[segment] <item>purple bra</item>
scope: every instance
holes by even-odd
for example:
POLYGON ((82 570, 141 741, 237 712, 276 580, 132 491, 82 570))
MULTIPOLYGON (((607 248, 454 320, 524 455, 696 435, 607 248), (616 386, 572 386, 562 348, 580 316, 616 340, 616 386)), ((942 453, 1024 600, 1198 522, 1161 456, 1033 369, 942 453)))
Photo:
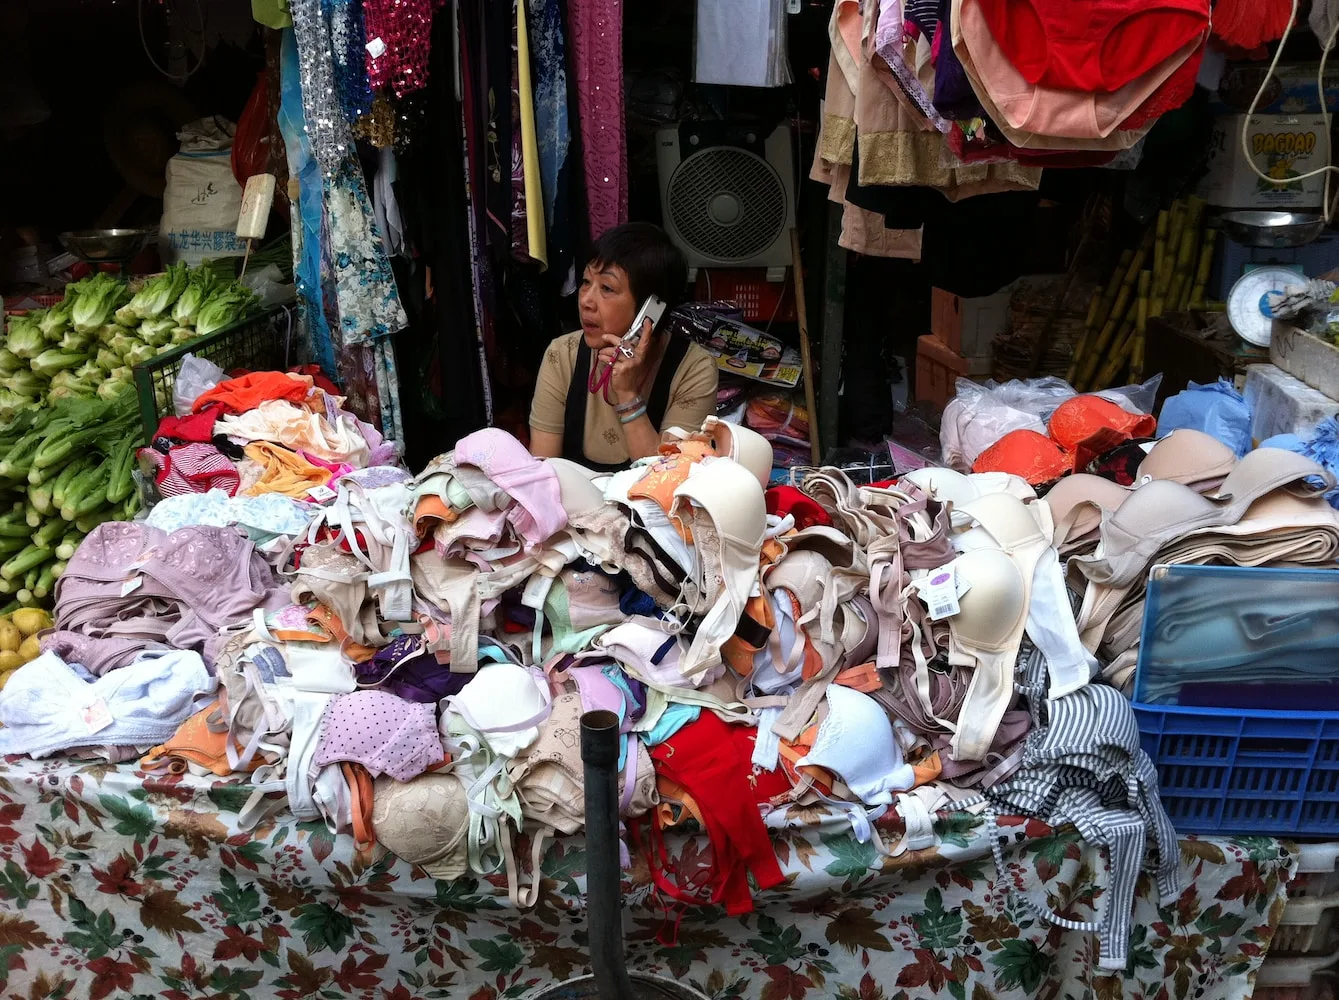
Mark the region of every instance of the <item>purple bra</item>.
POLYGON ((401 635, 379 650, 370 660, 354 665, 359 686, 365 688, 375 687, 409 701, 420 703, 435 703, 446 697, 460 692, 473 674, 451 672, 449 664, 439 663, 435 655, 427 650, 420 637, 401 635))

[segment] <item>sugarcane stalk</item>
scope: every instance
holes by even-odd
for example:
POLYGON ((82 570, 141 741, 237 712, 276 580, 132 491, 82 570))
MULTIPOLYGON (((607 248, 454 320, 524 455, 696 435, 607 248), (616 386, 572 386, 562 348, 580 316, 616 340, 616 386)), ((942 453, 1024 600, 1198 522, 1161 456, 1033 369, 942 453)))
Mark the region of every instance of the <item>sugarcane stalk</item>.
POLYGON ((1130 364, 1130 382, 1135 383, 1142 382, 1146 346, 1148 309, 1149 304, 1148 295, 1151 285, 1151 273, 1144 270, 1139 277, 1139 295, 1136 306, 1135 342, 1131 351, 1130 364))
POLYGON ((1170 213, 1166 210, 1161 210, 1158 214, 1155 230, 1154 259, 1154 276, 1161 275, 1165 263, 1166 245, 1169 226, 1169 217, 1170 213))
POLYGON ((1091 350, 1083 360, 1078 381, 1074 383, 1076 390, 1089 384, 1118 331, 1127 317, 1131 290, 1129 285, 1125 285, 1122 289, 1111 317, 1093 345, 1091 350))
POLYGON ((1096 319, 1093 325, 1093 329, 1101 329, 1109 318, 1111 309, 1116 297, 1123 276, 1134 254, 1133 250, 1127 249, 1121 253, 1118 264, 1113 270, 1103 296, 1096 319))
POLYGON ((1101 305, 1102 293, 1094 289, 1091 297, 1088 311, 1083 329, 1078 342, 1075 346, 1071 356, 1071 362, 1065 379, 1071 383, 1076 373, 1076 367, 1080 359, 1086 351, 1093 336, 1096 324, 1096 318, 1101 305))
POLYGON ((1191 291, 1189 308, 1203 310, 1205 290, 1211 272, 1215 249, 1216 237, 1216 231, 1206 228, 1204 242, 1200 249, 1199 259, 1194 284, 1191 291))
POLYGON ((1129 359, 1135 335, 1134 330, 1136 318, 1131 315, 1123 324, 1114 348, 1096 380, 1087 387, 1088 391, 1104 388, 1114 384, 1119 374, 1129 359))

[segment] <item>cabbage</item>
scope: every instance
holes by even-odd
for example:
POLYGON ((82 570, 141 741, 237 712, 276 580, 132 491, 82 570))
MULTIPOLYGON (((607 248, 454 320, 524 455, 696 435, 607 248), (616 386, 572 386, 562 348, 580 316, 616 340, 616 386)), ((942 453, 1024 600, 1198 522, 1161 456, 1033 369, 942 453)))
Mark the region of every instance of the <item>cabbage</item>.
POLYGON ((144 342, 156 347, 170 343, 172 332, 177 323, 169 315, 155 319, 147 319, 140 324, 139 335, 144 342))
POLYGON ((126 291, 124 284, 104 273, 100 272, 86 283, 82 282, 71 316, 73 325, 78 332, 92 333, 105 323, 110 322, 126 291))
POLYGON ((73 309, 77 294, 75 290, 76 286, 72 284, 67 287, 63 298, 61 302, 47 310, 44 316, 40 319, 39 324, 44 336, 49 340, 53 342, 58 339, 71 322, 70 316, 73 309))
POLYGON ((186 287, 172 308, 172 316, 178 326, 193 325, 200 308, 209 298, 215 290, 218 283, 213 271, 207 268, 201 267, 191 273, 186 287))
POLYGON ((20 358, 7 349, 0 349, 0 376, 7 376, 25 367, 24 360, 20 358))
POLYGON ((172 338, 171 343, 174 345, 181 345, 189 343, 194 340, 198 339, 199 335, 194 329, 187 327, 177 327, 172 332, 172 338))
POLYGON ((160 316, 170 308, 187 286, 189 268, 183 261, 170 267, 167 272, 149 279, 125 307, 140 319, 150 319, 160 316))
POLYGON ((14 316, 9 323, 6 344, 7 349, 21 359, 32 359, 46 349, 46 342, 38 323, 29 316, 14 316))
POLYGON ((224 328, 235 322, 243 316, 256 297, 251 291, 236 283, 215 292, 205 304, 201 307, 196 319, 196 332, 200 337, 224 328))
POLYGON ((33 372, 27 369, 21 369, 5 379, 5 387, 21 395, 33 398, 40 396, 45 390, 46 386, 43 380, 38 378, 33 372))
POLYGON ((152 345, 140 343, 131 347, 123 356, 125 366, 133 366, 145 363, 153 358, 156 354, 156 350, 152 345))
POLYGON ((91 347, 93 340, 92 335, 79 333, 73 329, 67 329, 58 342, 55 349, 65 353, 85 353, 91 347))
POLYGON ((33 399, 15 392, 10 387, 0 387, 0 422, 7 423, 23 410, 35 407, 33 399))
POLYGON ((56 347, 43 352, 31 361, 30 366, 33 373, 41 378, 51 378, 63 370, 76 368, 88 359, 83 352, 65 352, 56 347))

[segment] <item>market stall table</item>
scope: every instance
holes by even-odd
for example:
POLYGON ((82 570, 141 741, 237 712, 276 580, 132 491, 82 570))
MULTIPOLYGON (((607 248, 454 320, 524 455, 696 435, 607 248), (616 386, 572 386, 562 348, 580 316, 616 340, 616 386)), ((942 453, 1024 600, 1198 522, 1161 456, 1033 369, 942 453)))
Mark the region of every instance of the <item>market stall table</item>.
MULTIPOLYGON (((510 908, 504 878, 433 881, 390 855, 372 863, 357 859, 352 838, 281 813, 251 833, 238 831, 237 812, 251 792, 247 786, 185 776, 149 777, 128 766, 9 757, 0 768, 0 994, 16 997, 300 998, 511 998, 583 971, 587 953, 582 909, 584 846, 580 837, 560 838, 547 855, 539 904, 528 912, 510 908)), ((1185 890, 1174 906, 1157 907, 1150 879, 1140 877, 1126 976, 1104 976, 1096 970, 1095 936, 1045 926, 998 886, 982 820, 967 814, 944 815, 935 826, 942 846, 887 859, 852 838, 849 824, 833 811, 795 807, 768 817, 787 882, 757 897, 757 913, 729 919, 719 907, 668 912, 652 895, 646 862, 634 852, 626 919, 631 967, 689 982, 715 1000, 990 998, 1193 998, 1246 1000, 1282 910, 1296 852, 1271 838, 1188 839, 1180 847, 1185 890)), ((1093 919, 1106 879, 1104 856, 1069 830, 1002 818, 1008 861, 1031 894, 1076 919, 1093 919)), ((668 841, 673 862, 690 869, 706 848, 705 838, 679 836, 668 841)))

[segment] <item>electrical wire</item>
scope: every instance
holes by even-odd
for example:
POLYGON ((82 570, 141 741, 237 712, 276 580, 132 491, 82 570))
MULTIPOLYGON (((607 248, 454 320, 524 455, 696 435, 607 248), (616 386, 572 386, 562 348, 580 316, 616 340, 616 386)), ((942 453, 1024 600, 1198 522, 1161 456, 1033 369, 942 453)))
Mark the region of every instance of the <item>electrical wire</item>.
MULTIPOLYGON (((201 51, 196 57, 196 64, 183 74, 173 73, 161 67, 149 48, 144 28, 144 0, 137 0, 137 13, 139 36, 143 50, 148 60, 155 70, 174 82, 183 83, 196 73, 204 64, 205 17, 202 0, 196 0, 197 16, 199 27, 198 33, 201 45, 201 51)), ((169 0, 165 0, 164 10, 167 14, 169 0)))
POLYGON ((1330 223, 1333 208, 1330 196, 1330 173, 1339 173, 1339 168, 1333 164, 1333 152, 1330 137, 1331 117, 1325 95, 1324 75, 1327 59, 1339 35, 1339 19, 1337 19, 1323 48, 1317 74, 1317 87, 1324 123, 1324 131, 1327 154, 1327 165, 1287 179, 1273 178, 1261 171, 1252 157, 1247 139, 1250 121, 1277 67, 1289 36, 1296 22, 1299 4, 1297 0, 1291 0, 1292 4, 1290 17, 1266 74, 1243 120, 1240 135, 1240 147, 1249 168, 1261 179, 1275 185, 1290 184, 1321 175, 1325 178, 1323 192, 1323 218, 1326 224, 1330 223))

